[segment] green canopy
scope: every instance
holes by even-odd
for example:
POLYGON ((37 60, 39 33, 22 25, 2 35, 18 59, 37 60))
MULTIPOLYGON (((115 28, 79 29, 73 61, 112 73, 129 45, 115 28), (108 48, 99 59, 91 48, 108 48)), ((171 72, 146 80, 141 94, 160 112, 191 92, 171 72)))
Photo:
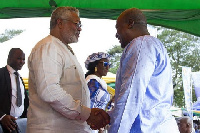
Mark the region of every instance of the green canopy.
POLYGON ((145 14, 147 18, 147 23, 154 25, 158 25, 182 31, 198 36, 200 36, 200 0, 142 0, 144 1, 138 0, 0 0, 0 19, 15 18, 40 17, 49 17, 52 11, 55 7, 64 6, 72 6, 78 8, 80 11, 80 15, 82 18, 116 19, 119 14, 124 10, 129 8, 134 7, 141 9, 145 14))

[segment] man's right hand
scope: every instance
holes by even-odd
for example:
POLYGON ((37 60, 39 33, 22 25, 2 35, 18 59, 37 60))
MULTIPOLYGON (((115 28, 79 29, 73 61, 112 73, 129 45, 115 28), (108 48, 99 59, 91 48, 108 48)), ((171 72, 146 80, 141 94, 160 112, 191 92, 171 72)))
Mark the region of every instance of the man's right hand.
POLYGON ((3 127, 4 127, 11 132, 13 130, 15 130, 16 126, 16 125, 13 121, 17 120, 16 119, 15 117, 8 115, 6 115, 2 118, 1 123, 3 127))
POLYGON ((90 124, 90 128, 94 130, 99 129, 106 126, 106 125, 110 123, 110 118, 108 114, 102 109, 97 108, 93 108, 92 107, 90 116, 86 121, 89 126, 90 124))

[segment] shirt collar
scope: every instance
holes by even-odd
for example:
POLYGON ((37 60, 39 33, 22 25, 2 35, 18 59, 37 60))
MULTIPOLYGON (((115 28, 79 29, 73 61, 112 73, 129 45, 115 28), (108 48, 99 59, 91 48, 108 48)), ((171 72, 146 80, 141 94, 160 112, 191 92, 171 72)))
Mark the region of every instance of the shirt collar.
MULTIPOLYGON (((7 65, 7 70, 8 68, 9 73, 14 74, 14 72, 17 72, 9 65, 7 65)), ((19 75, 20 77, 20 74, 19 75)))

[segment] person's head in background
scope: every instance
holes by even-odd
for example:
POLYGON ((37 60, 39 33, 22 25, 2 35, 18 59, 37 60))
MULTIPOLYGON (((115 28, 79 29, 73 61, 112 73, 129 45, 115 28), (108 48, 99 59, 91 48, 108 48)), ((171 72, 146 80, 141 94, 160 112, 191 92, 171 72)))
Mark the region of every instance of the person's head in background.
POLYGON ((79 15, 79 10, 73 7, 59 7, 55 9, 51 15, 50 26, 50 33, 53 37, 54 36, 60 40, 65 44, 68 45, 66 44, 74 43, 78 42, 79 35, 81 30, 81 23, 79 15))
POLYGON ((12 48, 9 52, 7 60, 7 64, 12 67, 15 71, 21 70, 23 66, 25 63, 25 55, 23 51, 19 48, 12 48))
POLYGON ((139 37, 140 36, 149 35, 149 33, 147 27, 146 17, 143 14, 141 10, 134 8, 130 8, 132 9, 128 9, 121 13, 116 22, 116 29, 117 31, 116 36, 121 44, 121 47, 124 48, 135 38, 139 37))
POLYGON ((192 133, 192 119, 188 116, 182 116, 184 117, 180 117, 177 122, 179 129, 180 133, 192 133))
POLYGON ((101 78, 102 76, 106 76, 108 71, 110 67, 110 55, 108 53, 98 52, 99 53, 94 53, 88 56, 88 57, 85 62, 85 66, 88 71, 85 75, 86 78, 89 75, 93 74, 101 78))

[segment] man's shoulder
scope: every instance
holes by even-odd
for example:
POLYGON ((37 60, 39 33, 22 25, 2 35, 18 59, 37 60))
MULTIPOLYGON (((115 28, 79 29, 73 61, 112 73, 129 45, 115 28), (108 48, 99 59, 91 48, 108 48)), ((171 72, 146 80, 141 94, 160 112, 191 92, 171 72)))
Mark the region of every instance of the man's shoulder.
POLYGON ((0 69, 0 78, 1 80, 7 76, 5 75, 9 75, 9 73, 6 66, 1 68, 0 69))
POLYGON ((39 41, 35 46, 36 47, 50 43, 52 40, 52 39, 51 35, 49 35, 39 41))
POLYGON ((37 50, 43 48, 41 49, 48 47, 49 50, 49 48, 53 48, 53 49, 57 46, 54 44, 58 43, 56 42, 56 38, 50 35, 47 36, 39 41, 35 46, 33 49, 33 51, 37 50))
POLYGON ((164 51, 162 50, 166 48, 165 47, 161 41, 157 38, 153 36, 148 35, 144 35, 146 36, 142 36, 144 37, 140 39, 140 40, 143 45, 143 47, 148 47, 148 50, 150 48, 157 49, 159 51, 164 51))
POLYGON ((49 50, 50 47, 49 46, 55 46, 51 44, 53 44, 53 39, 51 35, 49 35, 47 36, 46 37, 42 39, 38 42, 37 43, 32 50, 30 55, 31 55, 38 51, 41 51, 41 49, 46 49, 48 47, 49 50))
POLYGON ((6 66, 1 68, 0 69, 0 73, 2 73, 6 71, 8 71, 6 66))

